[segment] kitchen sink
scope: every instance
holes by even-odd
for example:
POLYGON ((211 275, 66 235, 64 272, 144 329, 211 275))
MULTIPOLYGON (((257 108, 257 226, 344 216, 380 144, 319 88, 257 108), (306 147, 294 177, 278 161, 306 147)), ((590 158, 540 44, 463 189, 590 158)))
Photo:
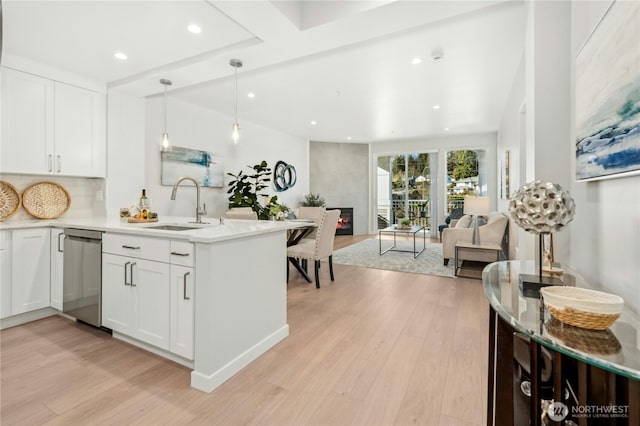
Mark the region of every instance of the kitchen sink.
POLYGON ((197 226, 183 225, 158 225, 154 226, 149 226, 144 228, 147 229, 164 230, 175 231, 184 231, 197 229, 201 229, 202 228, 197 226))

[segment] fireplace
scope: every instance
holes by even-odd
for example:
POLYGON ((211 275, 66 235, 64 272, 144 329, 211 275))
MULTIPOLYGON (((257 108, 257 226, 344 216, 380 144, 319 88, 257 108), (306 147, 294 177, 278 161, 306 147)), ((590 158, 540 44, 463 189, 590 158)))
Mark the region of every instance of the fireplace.
POLYGON ((329 208, 328 206, 327 210, 336 209, 340 209, 341 213, 336 226, 336 231, 335 235, 353 235, 353 208, 341 207, 335 207, 329 208))

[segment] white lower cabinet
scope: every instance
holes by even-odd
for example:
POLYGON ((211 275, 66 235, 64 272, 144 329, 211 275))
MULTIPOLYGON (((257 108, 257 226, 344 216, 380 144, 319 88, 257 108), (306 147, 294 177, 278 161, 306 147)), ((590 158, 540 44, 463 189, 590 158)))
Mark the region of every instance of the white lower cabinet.
POLYGON ((139 340, 169 351, 170 319, 170 286, 169 279, 170 265, 165 263, 110 254, 103 254, 102 325, 139 340))
POLYGON ((50 228, 36 228, 34 229, 16 229, 11 231, 12 256, 11 261, 11 315, 23 313, 50 306, 50 228))
POLYGON ((10 317, 11 313, 11 306, 12 302, 11 297, 11 261, 12 257, 11 242, 11 230, 1 230, 0 233, 0 318, 10 317))
POLYGON ((194 268, 175 265, 171 265, 171 312, 170 351, 185 358, 193 360, 194 312, 194 277, 194 268))
POLYGON ((188 360, 193 360, 194 306, 195 277, 194 244, 187 242, 107 233, 103 237, 102 325, 120 333, 170 352, 188 360))
POLYGON ((63 276, 64 254, 64 230, 59 228, 52 228, 50 231, 50 242, 51 264, 51 283, 50 296, 51 306, 56 309, 62 311, 63 307, 63 276))

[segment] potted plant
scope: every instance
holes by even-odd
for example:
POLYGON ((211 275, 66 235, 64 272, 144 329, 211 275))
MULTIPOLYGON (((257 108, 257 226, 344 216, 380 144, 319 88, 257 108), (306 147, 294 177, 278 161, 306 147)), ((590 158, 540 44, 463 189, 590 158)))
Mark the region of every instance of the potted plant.
POLYGON ((397 222, 397 224, 401 226, 402 227, 406 227, 405 223, 406 222, 409 226, 411 222, 409 219, 405 219, 406 215, 404 209, 400 208, 395 208, 394 211, 397 222))
MULTIPOLYGON (((260 192, 269 187, 271 170, 268 166, 266 161, 262 161, 254 166, 248 166, 253 170, 253 174, 245 174, 241 169, 238 174, 226 173, 233 178, 228 184, 229 188, 227 192, 229 194, 229 208, 240 207, 249 207, 258 214, 258 219, 265 220, 269 219, 269 205, 263 207, 260 203, 259 198, 267 195, 260 192)), ((273 197, 272 200, 277 203, 277 197, 273 197)))
POLYGON ((304 199, 298 204, 303 207, 324 207, 325 205, 325 199, 319 194, 310 193, 305 195, 304 199))
POLYGON ((420 217, 422 218, 426 218, 426 208, 428 204, 428 201, 425 201, 417 203, 417 205, 420 211, 420 217))
POLYGON ((269 205, 269 214, 273 219, 278 221, 283 220, 287 217, 287 213, 290 212, 290 208, 286 204, 277 202, 277 195, 271 198, 269 205))

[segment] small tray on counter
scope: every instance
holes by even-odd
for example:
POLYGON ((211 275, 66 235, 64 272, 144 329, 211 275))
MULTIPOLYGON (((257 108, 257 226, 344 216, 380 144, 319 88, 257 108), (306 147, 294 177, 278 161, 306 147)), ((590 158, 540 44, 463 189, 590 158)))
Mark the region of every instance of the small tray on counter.
POLYGON ((158 218, 144 219, 140 219, 131 217, 128 219, 128 223, 147 223, 158 222, 158 218))

